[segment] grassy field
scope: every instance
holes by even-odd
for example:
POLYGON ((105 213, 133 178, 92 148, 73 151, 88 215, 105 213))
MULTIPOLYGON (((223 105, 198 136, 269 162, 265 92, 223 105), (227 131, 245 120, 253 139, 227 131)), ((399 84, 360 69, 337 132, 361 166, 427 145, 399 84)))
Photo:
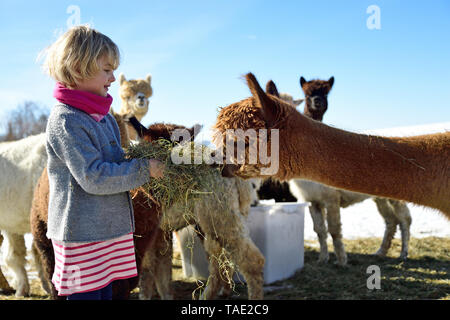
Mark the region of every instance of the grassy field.
MULTIPOLYGON (((397 258, 400 252, 400 241, 395 239, 387 258, 381 258, 371 254, 377 250, 382 239, 372 238, 344 241, 348 257, 348 266, 340 267, 334 264, 335 258, 333 254, 330 255, 330 261, 326 264, 320 264, 316 262, 318 258, 318 250, 316 241, 306 241, 305 246, 305 267, 288 279, 274 283, 265 287, 265 299, 374 299, 384 300, 389 299, 400 300, 419 299, 445 299, 450 300, 450 238, 427 237, 429 238, 411 239, 410 243, 409 258, 406 262, 397 258), (377 265, 380 269, 381 276, 380 289, 367 289, 367 279, 372 275, 366 272, 369 265, 377 265)), ((200 287, 194 279, 184 279, 179 256, 175 255, 174 260, 172 287, 174 291, 175 299, 192 299, 192 292, 200 287)), ((40 300, 49 298, 40 286, 39 280, 33 279, 31 285, 31 296, 23 300, 40 300)), ((234 291, 229 299, 238 300, 247 299, 246 288, 243 284, 237 284, 234 291)), ((0 300, 13 300, 18 298, 0 292, 0 300)), ((138 288, 132 292, 132 299, 138 299, 138 288)))

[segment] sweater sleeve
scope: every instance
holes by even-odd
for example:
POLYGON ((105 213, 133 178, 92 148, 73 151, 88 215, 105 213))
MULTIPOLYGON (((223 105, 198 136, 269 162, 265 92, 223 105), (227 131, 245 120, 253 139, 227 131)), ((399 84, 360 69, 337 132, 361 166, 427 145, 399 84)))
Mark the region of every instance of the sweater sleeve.
POLYGON ((47 131, 48 143, 55 153, 68 168, 70 172, 79 185, 88 193, 100 195, 120 193, 136 188, 149 181, 150 177, 148 160, 142 159, 123 160, 119 162, 109 162, 104 159, 98 143, 95 143, 96 137, 91 134, 92 130, 83 123, 82 119, 79 119, 75 116, 65 115, 56 123, 54 122, 47 126, 47 131))

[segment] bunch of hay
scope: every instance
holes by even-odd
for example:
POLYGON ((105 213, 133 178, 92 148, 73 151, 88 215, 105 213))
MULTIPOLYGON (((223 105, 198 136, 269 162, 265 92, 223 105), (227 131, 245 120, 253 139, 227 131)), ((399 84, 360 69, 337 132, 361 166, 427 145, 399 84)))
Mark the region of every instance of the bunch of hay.
POLYGON ((177 144, 165 139, 161 139, 151 142, 143 141, 137 144, 131 145, 127 148, 126 153, 127 158, 138 158, 157 159, 165 164, 164 174, 163 178, 157 179, 152 178, 149 182, 142 186, 145 192, 150 195, 163 208, 168 208, 175 204, 184 204, 187 211, 189 200, 194 200, 205 194, 216 194, 222 190, 217 190, 217 185, 213 183, 221 174, 219 166, 212 166, 206 163, 204 159, 208 157, 212 151, 203 145, 196 144, 192 142, 181 145, 177 144), (178 164, 173 162, 171 156, 172 152, 180 157, 184 157, 185 163, 178 164))

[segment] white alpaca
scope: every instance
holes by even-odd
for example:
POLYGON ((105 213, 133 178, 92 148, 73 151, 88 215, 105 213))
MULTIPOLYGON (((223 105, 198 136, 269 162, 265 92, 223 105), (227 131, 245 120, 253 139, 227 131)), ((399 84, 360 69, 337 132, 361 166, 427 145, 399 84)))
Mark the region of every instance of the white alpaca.
MULTIPOLYGON (((319 262, 324 262, 328 261, 327 234, 327 228, 325 224, 325 216, 328 224, 328 230, 332 237, 338 264, 345 265, 347 261, 347 258, 342 240, 341 222, 340 215, 340 207, 345 208, 356 203, 361 202, 371 197, 369 195, 342 190, 326 186, 322 184, 310 181, 298 179, 291 179, 289 183, 290 190, 297 199, 312 203, 309 207, 314 226, 314 230, 318 235, 320 246, 319 262)), ((385 220, 386 226, 384 237, 381 245, 376 254, 382 256, 386 255, 396 231, 397 224, 400 226, 402 241, 402 247, 400 258, 406 259, 408 254, 408 245, 410 234, 409 230, 411 222, 411 218, 409 210, 404 202, 389 199, 373 197, 379 212, 385 220)))
POLYGON ((16 141, 0 143, 0 170, 2 177, 0 184, 0 230, 1 230, 6 242, 2 247, 6 250, 3 253, 6 266, 11 269, 14 275, 14 280, 12 285, 16 290, 16 296, 25 296, 29 294, 29 284, 25 268, 26 258, 26 249, 23 235, 30 232, 30 211, 34 188, 47 161, 47 154, 45 148, 45 132, 16 141))

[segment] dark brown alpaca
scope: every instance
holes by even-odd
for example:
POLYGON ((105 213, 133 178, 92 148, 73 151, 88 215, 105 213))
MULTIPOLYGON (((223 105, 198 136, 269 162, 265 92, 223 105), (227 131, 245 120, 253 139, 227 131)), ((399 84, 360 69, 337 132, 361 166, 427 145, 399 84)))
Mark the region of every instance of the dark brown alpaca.
MULTIPOLYGON (((410 137, 386 137, 358 134, 331 127, 302 115, 290 105, 271 95, 267 95, 261 88, 253 74, 249 73, 246 77, 252 97, 230 105, 220 110, 215 126, 218 132, 214 140, 216 144, 223 145, 226 129, 279 129, 279 169, 273 176, 281 181, 296 178, 315 181, 338 188, 368 194, 411 202, 441 210, 450 220, 450 132, 410 137)), ((264 164, 227 164, 223 171, 224 175, 237 175, 245 178, 262 176, 260 171, 264 164)))
MULTIPOLYGON (((328 105, 328 95, 331 90, 334 83, 334 77, 331 77, 328 81, 318 79, 307 81, 302 76, 300 79, 300 85, 303 91, 305 96, 305 100, 304 115, 318 121, 322 121, 324 113, 327 111, 328 105)), ((283 100, 285 100, 280 95, 274 82, 271 79, 266 85, 266 93, 273 95, 283 100)))
POLYGON ((316 80, 306 81, 302 76, 300 79, 300 84, 305 96, 305 102, 304 115, 318 121, 322 121, 324 113, 327 111, 328 103, 327 97, 334 83, 334 77, 331 77, 328 81, 320 80, 316 80))
MULTIPOLYGON (((160 259, 166 259, 167 255, 171 257, 171 252, 166 252, 163 249, 172 249, 166 244, 171 239, 165 239, 159 228, 161 209, 157 204, 148 205, 148 197, 139 189, 131 191, 133 199, 133 206, 135 222, 135 231, 134 236, 136 255, 136 262, 139 275, 142 270, 142 264, 144 256, 148 249, 152 250, 154 257, 158 258, 163 250, 165 255, 160 259)), ((46 167, 41 176, 35 189, 31 212, 31 229, 34 241, 33 245, 38 250, 43 273, 40 277, 45 290, 50 293, 52 299, 61 299, 58 295, 51 281, 54 268, 54 255, 51 240, 46 237, 47 228, 49 187, 46 167)), ((128 299, 130 291, 137 287, 140 276, 123 280, 117 280, 113 282, 113 299, 128 299)), ((151 284, 156 286, 162 299, 167 299, 171 297, 170 290, 166 285, 170 283, 171 275, 171 269, 165 272, 158 271, 158 264, 153 264, 155 270, 149 270, 152 272, 159 272, 159 276, 152 280, 151 284)), ((146 132, 152 132, 154 137, 170 138, 171 129, 184 127, 168 124, 155 124, 146 129, 146 132), (151 130, 155 126, 155 133, 151 130)), ((191 127, 188 132, 194 132, 194 127, 191 127)), ((126 146, 129 141, 122 141, 126 146)), ((117 121, 122 125, 124 122, 117 121)))

